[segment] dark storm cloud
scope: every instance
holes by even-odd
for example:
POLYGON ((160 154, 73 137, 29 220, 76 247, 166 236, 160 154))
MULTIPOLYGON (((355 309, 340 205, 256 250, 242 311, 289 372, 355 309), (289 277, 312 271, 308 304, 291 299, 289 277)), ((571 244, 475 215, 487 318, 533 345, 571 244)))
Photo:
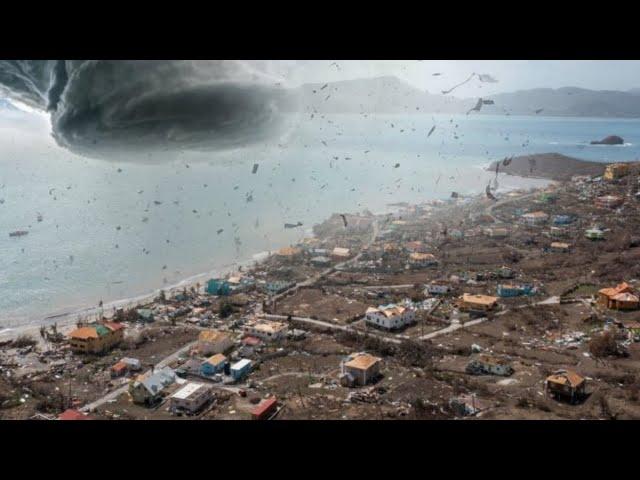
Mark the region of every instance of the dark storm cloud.
POLYGON ((133 153, 142 155, 177 150, 210 150, 240 147, 268 138, 279 131, 284 103, 293 101, 278 79, 267 74, 260 63, 236 61, 78 61, 51 60, 47 61, 0 61, 0 89, 8 96, 51 114, 52 133, 59 144, 75 152, 95 157, 126 159, 133 153))

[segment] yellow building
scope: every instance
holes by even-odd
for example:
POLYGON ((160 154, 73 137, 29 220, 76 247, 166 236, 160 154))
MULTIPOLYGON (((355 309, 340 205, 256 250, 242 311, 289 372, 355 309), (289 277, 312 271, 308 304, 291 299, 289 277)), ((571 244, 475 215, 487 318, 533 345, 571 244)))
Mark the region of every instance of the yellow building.
POLYGON ((478 311, 488 311, 494 309, 497 305, 497 297, 476 294, 472 294, 464 293, 459 303, 461 310, 478 311))
POLYGON ((629 165, 624 163, 620 164, 611 164, 606 167, 604 175, 604 179, 609 180, 614 180, 626 176, 629 172, 629 165))
POLYGON ((102 323, 78 328, 69 334, 69 338, 72 351, 79 353, 101 353, 110 349, 122 341, 124 336, 124 327, 121 323, 113 322, 104 322, 102 323))

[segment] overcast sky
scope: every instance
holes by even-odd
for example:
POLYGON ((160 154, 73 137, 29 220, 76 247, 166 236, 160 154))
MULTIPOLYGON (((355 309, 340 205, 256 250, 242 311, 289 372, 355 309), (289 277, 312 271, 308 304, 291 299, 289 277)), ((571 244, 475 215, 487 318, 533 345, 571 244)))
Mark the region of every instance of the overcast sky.
POLYGON ((491 75, 500 82, 495 84, 470 82, 454 92, 456 96, 472 96, 524 89, 545 87, 556 88, 567 86, 573 86, 597 90, 626 90, 640 86, 640 61, 542 61, 522 60, 500 61, 457 60, 453 61, 393 61, 339 60, 336 67, 333 61, 308 60, 310 61, 278 61, 274 67, 277 73, 283 74, 293 83, 319 82, 385 75, 395 75, 417 87, 435 93, 450 88, 466 79, 473 72, 491 75), (443 73, 433 77, 432 73, 443 73))

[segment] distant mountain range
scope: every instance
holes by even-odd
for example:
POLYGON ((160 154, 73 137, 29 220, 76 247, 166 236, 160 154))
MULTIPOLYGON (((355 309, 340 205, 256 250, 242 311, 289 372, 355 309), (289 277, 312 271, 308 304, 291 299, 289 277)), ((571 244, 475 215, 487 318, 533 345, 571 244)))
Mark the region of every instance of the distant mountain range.
MULTIPOLYGON (((479 97, 469 98, 459 98, 452 95, 433 94, 417 88, 394 76, 383 76, 326 83, 305 84, 291 90, 280 90, 280 107, 286 111, 301 110, 307 114, 356 113, 370 114, 377 113, 450 113, 466 113, 476 105, 479 97)), ((494 104, 483 104, 480 111, 472 111, 470 115, 484 114, 570 116, 577 117, 640 117, 640 88, 634 88, 627 91, 598 91, 572 87, 565 87, 557 89, 543 88, 518 91, 487 96, 482 100, 491 100, 494 104)), ((0 110, 21 111, 7 100, 0 98, 0 110)))
MULTIPOLYGON (((476 105, 478 98, 459 98, 449 95, 433 94, 419 89, 393 76, 381 77, 302 85, 293 91, 301 100, 302 111, 308 113, 465 113, 476 105)), ((581 117, 589 116, 608 117, 640 117, 640 88, 635 88, 628 91, 598 91, 572 87, 566 87, 557 89, 541 88, 504 93, 483 97, 484 100, 493 100, 493 105, 483 105, 480 112, 471 112, 470 115, 487 114, 572 116, 581 117)))

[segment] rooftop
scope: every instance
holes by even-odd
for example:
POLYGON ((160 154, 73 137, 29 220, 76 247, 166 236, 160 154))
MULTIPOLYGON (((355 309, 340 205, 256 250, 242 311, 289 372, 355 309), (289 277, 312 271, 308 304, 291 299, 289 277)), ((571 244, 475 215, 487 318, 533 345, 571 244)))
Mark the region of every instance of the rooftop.
POLYGON ((522 217, 529 218, 547 218, 549 215, 544 212, 540 211, 535 211, 537 212, 526 213, 522 215, 522 217))
POLYGON ((581 385, 585 380, 585 379, 576 373, 572 371, 566 370, 558 370, 553 374, 547 377, 547 381, 553 383, 564 385, 568 385, 575 388, 581 385))
POLYGON ((472 294, 464 293, 462 298, 464 302, 471 303, 481 304, 486 305, 490 305, 497 302, 498 298, 496 297, 484 295, 476 294, 472 294))
POLYGON ((233 370, 240 370, 246 367, 251 364, 251 360, 247 359, 241 359, 236 363, 231 366, 232 371, 233 370))
POLYGON ((221 363, 225 362, 228 358, 224 355, 219 353, 217 354, 212 356, 206 360, 206 362, 212 365, 218 365, 221 363))
POLYGON ((277 333, 287 328, 287 324, 280 322, 264 321, 260 321, 255 324, 251 327, 255 330, 266 333, 277 333))
POLYGON ((200 383, 190 382, 174 393, 171 398, 181 399, 185 399, 189 398, 189 397, 202 389, 207 388, 205 384, 200 383))
POLYGON ((381 361, 381 358, 370 355, 365 353, 361 353, 356 355, 349 361, 345 363, 345 367, 353 368, 361 370, 366 370, 370 368, 374 365, 381 361))
POLYGON ((215 330, 205 330, 200 333, 198 339, 199 341, 208 342, 216 342, 230 338, 229 335, 223 332, 215 330))
POLYGON ((300 249, 293 247, 283 247, 275 253, 279 256, 294 256, 300 253, 301 251, 300 249))
POLYGON ((99 335, 94 327, 81 327, 69 333, 70 338, 80 339, 99 338, 99 335))

